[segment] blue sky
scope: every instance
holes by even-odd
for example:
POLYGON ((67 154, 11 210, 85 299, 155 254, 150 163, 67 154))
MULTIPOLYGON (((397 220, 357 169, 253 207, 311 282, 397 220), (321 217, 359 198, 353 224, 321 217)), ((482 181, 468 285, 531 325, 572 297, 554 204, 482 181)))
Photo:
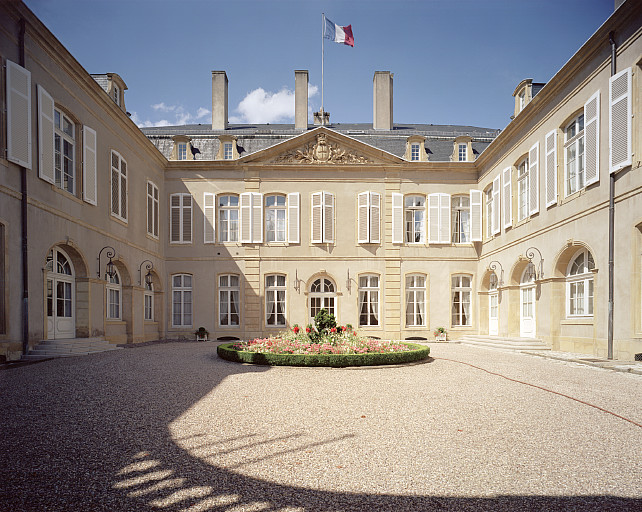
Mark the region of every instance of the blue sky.
POLYGON ((372 122, 372 81, 375 70, 394 72, 394 122, 468 125, 504 129, 513 111, 513 89, 524 77, 546 83, 613 12, 614 0, 226 0, 25 0, 27 4, 89 73, 117 72, 127 83, 126 108, 140 126, 211 123, 211 70, 226 70, 229 81, 229 122, 266 123, 293 123, 294 69, 309 69, 310 82, 310 111, 319 109, 321 102, 321 12, 339 25, 352 25, 355 48, 326 41, 324 106, 333 123, 372 122))

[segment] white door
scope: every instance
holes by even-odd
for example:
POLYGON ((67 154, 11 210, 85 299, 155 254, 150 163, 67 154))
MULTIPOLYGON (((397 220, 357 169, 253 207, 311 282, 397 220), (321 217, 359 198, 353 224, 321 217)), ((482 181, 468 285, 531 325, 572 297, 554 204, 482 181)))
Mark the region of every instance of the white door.
POLYGON ((498 293, 494 292, 489 294, 489 335, 498 335, 498 293))
POLYGON ((47 271, 47 289, 46 293, 47 313, 47 339, 75 338, 75 319, 74 315, 75 305, 74 295, 75 281, 73 274, 73 268, 70 260, 60 249, 54 249, 48 254, 46 267, 47 271))
POLYGON ((532 338, 536 337, 535 299, 535 286, 522 286, 520 290, 520 336, 532 338))

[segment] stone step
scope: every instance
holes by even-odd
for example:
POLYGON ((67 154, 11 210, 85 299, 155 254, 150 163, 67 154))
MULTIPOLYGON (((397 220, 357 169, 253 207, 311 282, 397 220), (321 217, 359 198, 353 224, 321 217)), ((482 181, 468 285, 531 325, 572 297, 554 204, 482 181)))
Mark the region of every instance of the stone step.
POLYGON ((467 335, 460 338, 460 343, 466 345, 478 346, 508 350, 518 350, 541 351, 550 350, 552 349, 539 339, 533 338, 507 337, 476 335, 467 335))
POLYGON ((37 360, 61 357, 81 356, 90 354, 116 350, 122 350, 122 347, 118 347, 110 343, 101 337, 95 337, 93 338, 83 338, 43 340, 31 349, 28 355, 22 356, 22 360, 37 360))

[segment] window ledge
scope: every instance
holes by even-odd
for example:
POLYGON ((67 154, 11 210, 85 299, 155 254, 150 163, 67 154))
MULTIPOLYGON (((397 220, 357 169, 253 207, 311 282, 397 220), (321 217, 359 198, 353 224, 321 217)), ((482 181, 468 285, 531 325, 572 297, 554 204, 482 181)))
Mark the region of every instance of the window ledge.
POLYGON ((561 320, 560 325, 594 325, 594 317, 572 317, 570 318, 566 318, 565 320, 561 320))
POLYGON ((128 227, 128 222, 116 216, 115 214, 111 213, 110 216, 111 220, 116 222, 124 226, 124 227, 128 227))
POLYGON ((106 319, 106 323, 112 325, 117 325, 121 324, 125 326, 126 322, 120 319, 106 319))
POLYGON ((49 183, 50 187, 57 193, 68 199, 72 200, 78 203, 79 204, 86 204, 90 205, 90 203, 86 203, 75 195, 66 190, 61 188, 54 184, 49 183))
POLYGON ((148 232, 147 234, 146 232, 146 238, 156 242, 159 242, 159 237, 152 234, 148 232))

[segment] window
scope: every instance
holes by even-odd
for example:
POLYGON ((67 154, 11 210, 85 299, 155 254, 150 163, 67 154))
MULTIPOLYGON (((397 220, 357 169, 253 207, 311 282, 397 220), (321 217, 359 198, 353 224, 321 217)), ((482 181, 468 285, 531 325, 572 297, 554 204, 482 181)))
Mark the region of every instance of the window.
POLYGON ((426 293, 425 289, 426 283, 426 277, 423 275, 410 275, 406 277, 406 326, 411 327, 426 326, 425 307, 425 301, 426 293))
POLYGON ((565 192, 567 196, 576 192, 585 186, 585 166, 584 143, 584 116, 582 113, 570 123, 565 129, 565 143, 564 147, 565 159, 565 192))
POLYGON ((419 161, 420 159, 420 144, 416 143, 412 143, 411 146, 411 161, 419 161))
POLYGON ((158 239, 159 233, 159 191, 157 186, 148 180, 147 185, 147 233, 158 239))
POLYGON ((239 200, 238 196, 232 195, 224 195, 219 197, 219 234, 221 242, 233 242, 238 241, 239 229, 239 200))
POLYGON ((527 156, 517 165, 518 173, 518 222, 528 217, 529 213, 529 160, 527 156))
POLYGON ((467 161, 467 144, 458 144, 458 161, 463 162, 467 161))
POLYGON ((470 236, 470 196, 454 196, 452 199, 451 210, 452 208, 452 224, 453 228, 452 239, 453 243, 467 243, 471 241, 470 236))
POLYGON ((154 317, 153 311, 154 307, 154 303, 153 284, 145 282, 144 297, 144 320, 149 321, 153 321, 154 317))
POLYGON ((186 160, 187 158, 187 143, 178 143, 177 148, 177 159, 180 160, 186 160))
POLYGON ((358 194, 357 200, 358 208, 358 243, 380 243, 381 239, 380 234, 381 200, 381 194, 374 192, 363 192, 358 194))
POLYGON ((172 327, 188 327, 192 326, 192 276, 188 274, 177 274, 172 277, 172 327))
POLYGON ((107 300, 107 319, 114 320, 119 320, 121 317, 121 293, 122 289, 120 277, 118 272, 114 267, 115 273, 111 278, 106 272, 105 279, 107 282, 106 288, 107 300))
POLYGON ((0 224, 0 334, 6 333, 6 326, 5 295, 6 291, 5 284, 5 228, 4 224, 0 224))
POLYGON ((319 278, 313 282, 310 288, 310 317, 312 321, 321 309, 325 309, 329 314, 335 315, 336 298, 335 287, 331 280, 325 278, 319 278))
POLYGON ((225 160, 229 160, 233 158, 233 146, 231 142, 225 142, 224 145, 224 158, 225 160))
POLYGON ((359 326, 379 326, 379 277, 375 275, 364 275, 359 277, 359 326))
POLYGON ((229 275, 223 275, 219 276, 219 325, 224 326, 238 326, 240 322, 239 313, 239 297, 240 293, 239 280, 239 276, 231 274, 229 275))
POLYGON ((120 88, 115 84, 113 84, 113 98, 116 104, 119 106, 121 105, 120 94, 120 88))
POLYGON ((487 237, 489 238, 493 236, 493 227, 492 222, 494 210, 493 199, 493 187, 491 186, 485 191, 486 201, 486 213, 487 225, 486 223, 487 231, 487 237))
POLYGON ((456 275, 452 277, 452 326, 471 326, 471 315, 470 311, 471 305, 471 295, 472 291, 471 284, 471 276, 467 275, 456 275))
POLYGON ((112 215, 124 221, 127 221, 127 165, 125 160, 115 151, 111 151, 111 211, 112 215))
POLYGON ((265 206, 266 210, 265 215, 265 225, 267 242, 286 242, 286 197, 281 195, 266 195, 265 206))
POLYGON ((192 239, 192 196, 188 193, 170 194, 170 242, 175 243, 191 243, 192 239))
POLYGON ((73 122, 64 114, 59 109, 54 109, 54 150, 55 172, 55 185, 73 194, 75 193, 75 167, 74 163, 75 145, 75 127, 73 122))
POLYGON ((523 90, 519 93, 518 98, 518 112, 521 112, 524 108, 526 104, 526 94, 525 90, 523 90))
POLYGON ((286 279, 284 275, 268 275, 266 278, 265 303, 266 307, 266 324, 269 326, 286 326, 285 312, 286 302, 286 279))
POLYGON ((334 209, 335 201, 334 194, 325 191, 312 193, 311 210, 311 234, 311 243, 334 243, 334 209))
POLYGON ((593 316, 593 295, 594 283, 592 270, 596 267, 591 253, 587 250, 582 250, 573 258, 568 268, 567 275, 567 315, 572 317, 575 316, 593 316))
POLYGON ((405 199, 405 241, 408 243, 425 243, 425 196, 407 196, 405 199))

